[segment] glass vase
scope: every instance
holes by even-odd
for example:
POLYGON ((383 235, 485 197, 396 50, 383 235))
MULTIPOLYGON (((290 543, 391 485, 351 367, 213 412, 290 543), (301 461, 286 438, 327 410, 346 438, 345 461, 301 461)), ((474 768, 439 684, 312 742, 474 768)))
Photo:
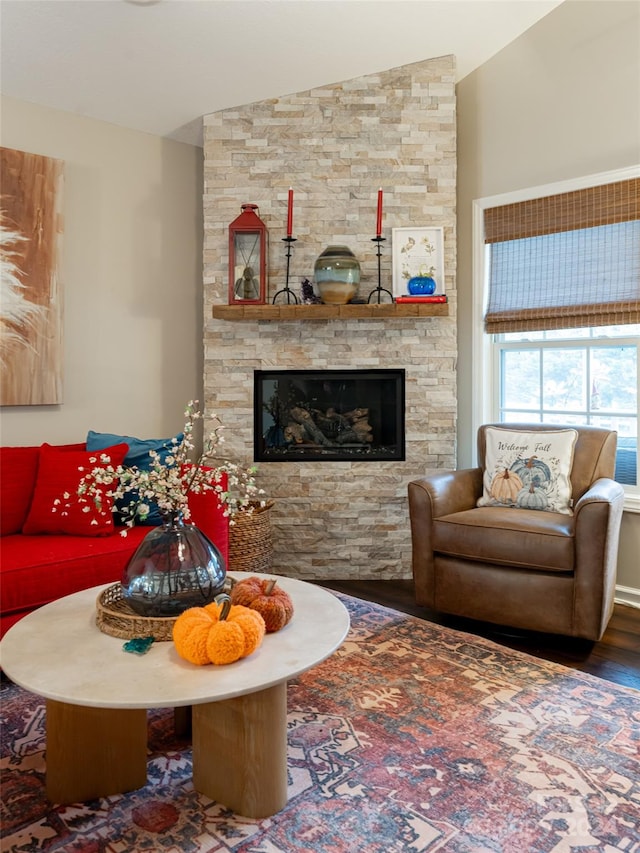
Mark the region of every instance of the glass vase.
POLYGON ((150 617, 169 617, 178 615, 190 607, 203 606, 214 600, 217 595, 223 592, 226 578, 226 569, 224 560, 218 549, 200 529, 193 525, 185 524, 181 513, 164 513, 162 525, 152 529, 142 541, 127 564, 122 579, 123 597, 134 611, 140 615, 150 617))
POLYGON ((435 293, 437 285, 435 280, 430 276, 417 276, 412 278, 408 282, 408 290, 411 295, 431 295, 435 293))

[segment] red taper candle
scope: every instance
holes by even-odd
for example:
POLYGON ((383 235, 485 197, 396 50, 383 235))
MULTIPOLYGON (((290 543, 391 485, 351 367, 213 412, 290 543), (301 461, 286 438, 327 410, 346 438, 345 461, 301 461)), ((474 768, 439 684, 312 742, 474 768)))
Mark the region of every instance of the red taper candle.
POLYGON ((376 236, 380 237, 382 230, 382 207, 383 191, 381 187, 378 191, 377 216, 376 236))
POLYGON ((290 186, 288 193, 288 203, 287 226, 287 236, 290 237, 292 236, 293 212, 293 191, 290 186))

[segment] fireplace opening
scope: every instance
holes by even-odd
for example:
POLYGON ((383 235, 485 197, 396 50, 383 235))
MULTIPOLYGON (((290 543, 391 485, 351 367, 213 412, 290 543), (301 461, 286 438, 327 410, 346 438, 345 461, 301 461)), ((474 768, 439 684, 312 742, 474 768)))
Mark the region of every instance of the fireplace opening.
POLYGON ((254 459, 259 462, 308 461, 380 461, 405 459, 405 371, 392 369, 366 370, 279 370, 254 372, 254 459))

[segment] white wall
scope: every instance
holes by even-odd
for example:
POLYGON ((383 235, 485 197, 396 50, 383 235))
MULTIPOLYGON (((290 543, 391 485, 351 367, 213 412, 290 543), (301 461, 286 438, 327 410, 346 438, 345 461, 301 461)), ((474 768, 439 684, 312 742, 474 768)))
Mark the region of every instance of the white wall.
MULTIPOLYGON (((640 8, 637 2, 567 0, 458 85, 458 347, 458 417, 459 467, 471 464, 474 440, 471 423, 471 386, 472 368, 471 335, 472 296, 471 205, 472 199, 634 165, 640 162, 640 8)), ((618 569, 618 585, 637 588, 640 604, 640 515, 624 514, 618 569)))
POLYGON ((64 306, 64 355, 63 404, 58 406, 4 407, 0 412, 1 443, 20 445, 82 441, 89 429, 127 433, 141 437, 163 437, 180 430, 185 402, 192 398, 202 399, 202 151, 196 147, 3 97, 0 145, 60 159, 65 162, 63 255, 61 271, 64 306))

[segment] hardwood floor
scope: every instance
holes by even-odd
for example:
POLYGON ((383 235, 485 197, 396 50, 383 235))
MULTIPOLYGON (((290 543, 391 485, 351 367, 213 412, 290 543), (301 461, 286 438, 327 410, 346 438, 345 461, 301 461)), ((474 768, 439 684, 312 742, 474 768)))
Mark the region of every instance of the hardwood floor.
POLYGON ((412 580, 390 581, 367 580, 353 581, 321 581, 321 586, 401 611, 435 623, 482 636, 498 643, 565 666, 588 672, 599 677, 640 690, 640 609, 617 604, 607 629, 601 641, 597 643, 552 635, 513 631, 463 618, 437 613, 415 603, 412 580))

